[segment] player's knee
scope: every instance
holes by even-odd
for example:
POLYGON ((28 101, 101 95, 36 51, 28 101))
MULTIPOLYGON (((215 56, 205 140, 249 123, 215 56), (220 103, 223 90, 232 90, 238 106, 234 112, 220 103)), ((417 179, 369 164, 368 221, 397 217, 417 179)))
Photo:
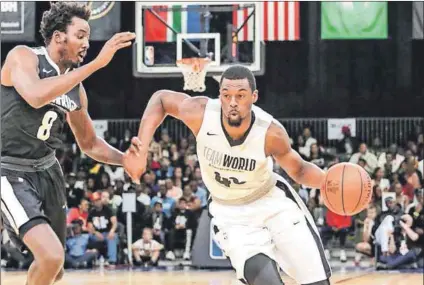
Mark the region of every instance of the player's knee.
POLYGON ((327 280, 324 280, 312 283, 304 284, 301 285, 331 285, 329 279, 325 279, 327 280))
POLYGON ((279 273, 278 267, 275 261, 266 255, 261 253, 254 256, 248 259, 245 264, 244 269, 244 275, 246 280, 249 285, 261 285, 265 284, 270 285, 282 285, 284 284, 279 273))
POLYGON ((43 268, 43 270, 51 270, 51 272, 58 272, 59 268, 62 268, 64 264, 64 260, 65 260, 63 249, 60 250, 55 252, 55 251, 50 250, 46 252, 43 257, 39 259, 39 263, 40 261, 43 268))

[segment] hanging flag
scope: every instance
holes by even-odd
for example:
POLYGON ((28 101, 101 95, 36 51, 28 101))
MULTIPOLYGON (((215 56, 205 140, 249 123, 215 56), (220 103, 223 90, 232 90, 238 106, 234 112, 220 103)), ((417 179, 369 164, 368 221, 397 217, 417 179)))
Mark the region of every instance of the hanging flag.
MULTIPOLYGON (((189 8, 197 7, 199 5, 162 5, 160 6, 153 6, 151 9, 166 23, 179 33, 201 33, 201 25, 200 12, 189 8), (181 10, 182 7, 184 11, 181 10)), ((176 41, 176 34, 170 29, 152 13, 147 8, 144 12, 144 30, 145 42, 172 42, 176 41)))
POLYGON ((348 1, 344 2, 321 2, 321 39, 386 39, 388 36, 388 22, 387 15, 388 13, 387 2, 354 2, 348 1))
POLYGON ((423 15, 424 7, 423 2, 413 2, 413 15, 412 34, 412 38, 415 39, 424 39, 424 20, 423 15))
MULTIPOLYGON (((291 41, 300 39, 300 23, 299 2, 291 1, 282 2, 278 1, 266 1, 260 3, 258 11, 256 11, 256 17, 260 17, 261 40, 268 41, 291 41)), ((254 16, 252 16, 238 34, 238 41, 253 41, 255 29, 254 16)), ((251 8, 245 8, 233 11, 233 24, 237 29, 241 27, 243 23, 253 11, 253 7, 251 8)))

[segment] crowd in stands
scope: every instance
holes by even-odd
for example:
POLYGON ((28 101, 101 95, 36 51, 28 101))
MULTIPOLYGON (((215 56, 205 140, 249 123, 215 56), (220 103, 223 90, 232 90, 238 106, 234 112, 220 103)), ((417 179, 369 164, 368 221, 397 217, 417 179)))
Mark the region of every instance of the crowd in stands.
MULTIPOLYGON (((66 267, 77 268, 96 266, 103 263, 112 268, 119 264, 127 264, 127 215, 123 208, 123 193, 136 193, 136 212, 132 213, 132 242, 133 265, 156 266, 160 260, 190 259, 199 218, 203 210, 207 209, 208 191, 203 182, 197 159, 195 139, 193 135, 174 141, 167 131, 163 130, 156 139, 151 142, 148 156, 147 171, 143 176, 140 185, 133 184, 122 168, 99 163, 82 154, 73 140, 56 154, 65 174, 68 211, 67 217, 68 233, 66 244, 66 267)), ((357 254, 354 261, 359 264, 363 255, 368 256, 382 267, 395 268, 407 264, 422 263, 424 238, 423 177, 424 142, 422 130, 412 134, 407 142, 395 142, 388 148, 382 147, 379 137, 370 146, 351 136, 349 128, 343 127, 343 136, 335 148, 326 147, 316 140, 311 129, 306 126, 303 133, 293 138, 292 146, 306 160, 326 169, 339 162, 348 161, 361 165, 373 178, 373 192, 372 201, 364 211, 353 217, 340 216, 328 210, 322 202, 319 189, 310 189, 289 180, 309 209, 320 231, 327 258, 332 259, 330 251, 335 243, 340 250, 340 261, 345 262, 347 258, 345 250, 347 238, 355 241, 357 254)), ((9 240, 3 230, 2 241, 2 266, 21 268, 28 268, 33 258, 28 251, 20 252, 9 240)), ((123 151, 129 147, 132 134, 128 129, 122 138, 116 138, 105 132, 104 137, 107 142, 123 151)), ((289 179, 280 167, 274 163, 274 171, 289 179)))

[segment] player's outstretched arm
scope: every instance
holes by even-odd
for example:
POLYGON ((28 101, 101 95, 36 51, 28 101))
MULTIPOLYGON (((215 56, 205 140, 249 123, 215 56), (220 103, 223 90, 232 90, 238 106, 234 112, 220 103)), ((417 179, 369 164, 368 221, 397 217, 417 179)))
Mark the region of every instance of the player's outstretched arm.
POLYGON ((133 33, 119 33, 110 39, 105 45, 95 60, 66 74, 42 79, 38 76, 38 58, 30 49, 24 46, 17 46, 7 56, 6 61, 2 69, 2 83, 7 86, 12 84, 26 102, 34 108, 40 108, 54 100, 55 98, 68 92, 94 72, 108 64, 117 50, 131 45, 131 41, 136 37, 133 33))
POLYGON ((315 188, 321 188, 323 182, 325 178, 325 172, 314 164, 303 160, 297 152, 291 148, 289 137, 284 127, 276 121, 274 121, 269 128, 267 132, 265 147, 266 154, 269 156, 273 156, 278 163, 287 173, 290 177, 300 184, 315 188))
POLYGON ((125 159, 124 166, 134 182, 138 183, 140 176, 144 173, 146 164, 146 159, 149 146, 155 132, 167 115, 169 115, 180 120, 185 123, 196 136, 199 131, 203 120, 204 110, 209 98, 201 96, 195 97, 191 97, 185 93, 181 93, 168 90, 161 90, 154 93, 148 103, 141 120, 138 135, 138 140, 142 144, 133 141, 131 148, 135 151, 136 147, 141 150, 142 155, 137 157, 130 152, 125 155, 125 159))
POLYGON ((104 163, 114 165, 122 165, 123 153, 110 145, 101 138, 96 135, 93 123, 88 113, 88 102, 85 90, 82 84, 80 84, 80 91, 81 109, 79 110, 68 113, 67 120, 79 146, 84 153, 95 160, 104 163))

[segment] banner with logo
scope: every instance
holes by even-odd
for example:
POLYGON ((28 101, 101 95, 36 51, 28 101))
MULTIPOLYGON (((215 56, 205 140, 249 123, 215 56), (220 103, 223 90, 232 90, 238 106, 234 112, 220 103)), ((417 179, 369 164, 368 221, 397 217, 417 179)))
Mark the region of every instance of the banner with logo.
POLYGON ((6 42, 31 42, 35 41, 35 2, 11 1, 2 1, 0 4, 0 13, 1 35, 1 41, 6 42))
POLYGON ((121 13, 121 3, 114 1, 88 1, 84 2, 91 8, 91 16, 89 22, 91 30, 90 40, 99 41, 105 41, 109 39, 116 33, 120 31, 121 13))
POLYGON ((327 123, 328 125, 328 136, 327 136, 329 140, 338 140, 343 138, 343 136, 342 129, 347 126, 350 130, 352 138, 356 136, 356 119, 354 118, 335 118, 333 119, 328 119, 327 123))
POLYGON ((387 2, 362 2, 344 1, 342 2, 321 2, 321 35, 322 39, 387 39, 388 35, 388 7, 387 2))

